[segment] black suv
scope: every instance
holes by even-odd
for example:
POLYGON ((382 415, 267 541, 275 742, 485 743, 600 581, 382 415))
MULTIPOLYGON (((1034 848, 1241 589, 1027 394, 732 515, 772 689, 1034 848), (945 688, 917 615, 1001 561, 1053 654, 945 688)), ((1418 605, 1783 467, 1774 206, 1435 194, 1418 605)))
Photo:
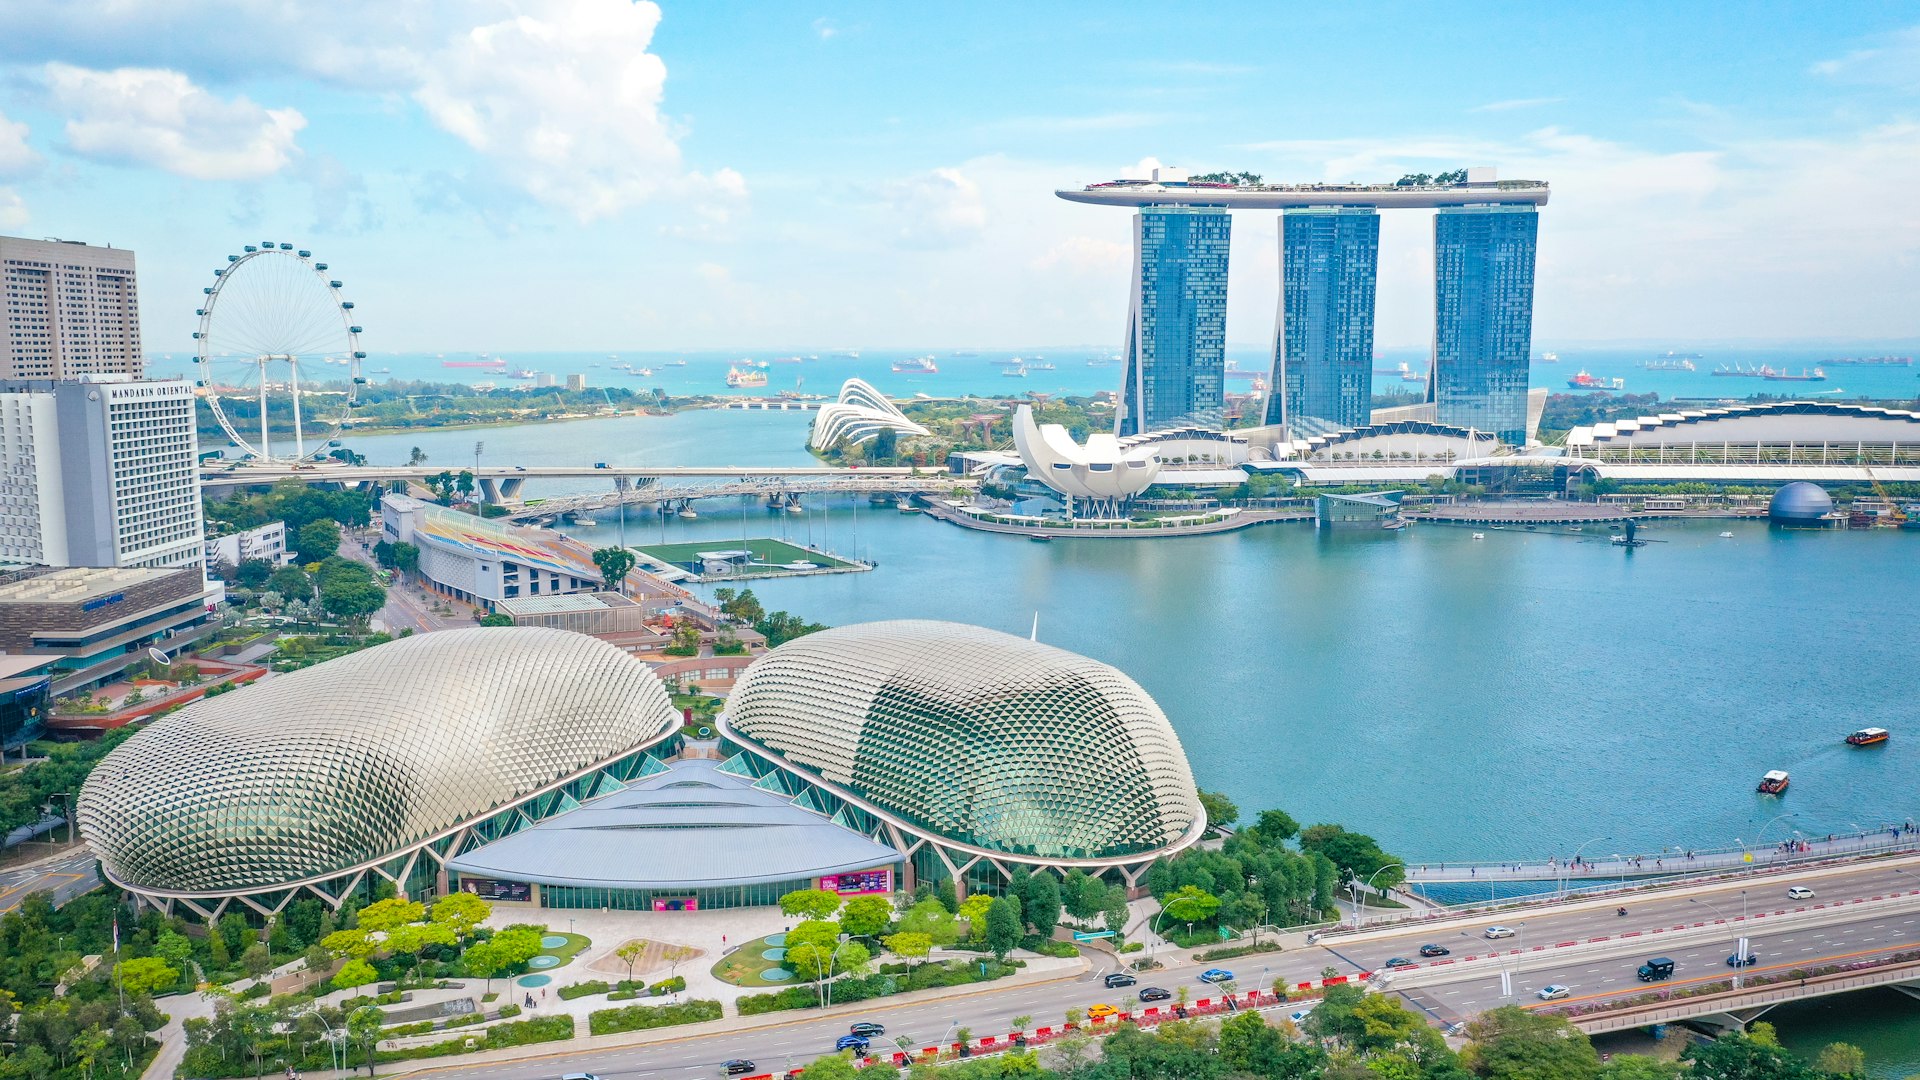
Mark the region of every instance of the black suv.
POLYGON ((1168 990, 1157 987, 1148 987, 1139 991, 1138 999, 1143 1002, 1163 1001, 1172 998, 1172 994, 1168 990))
POLYGON ((853 1023, 850 1027, 850 1035, 869 1038, 885 1035, 885 1028, 882 1024, 862 1021, 853 1023))
POLYGON ((1130 986, 1137 984, 1137 978, 1133 975, 1121 972, 1107 974, 1103 980, 1105 987, 1110 988, 1130 986))
POLYGON ((733 1059, 725 1062, 724 1067, 725 1071, 728 1076, 744 1075, 753 1072, 756 1064, 750 1060, 742 1059, 733 1059))
POLYGON ((1424 944, 1418 950, 1419 955, 1423 957, 1437 957, 1450 955, 1450 949, 1437 944, 1424 944))

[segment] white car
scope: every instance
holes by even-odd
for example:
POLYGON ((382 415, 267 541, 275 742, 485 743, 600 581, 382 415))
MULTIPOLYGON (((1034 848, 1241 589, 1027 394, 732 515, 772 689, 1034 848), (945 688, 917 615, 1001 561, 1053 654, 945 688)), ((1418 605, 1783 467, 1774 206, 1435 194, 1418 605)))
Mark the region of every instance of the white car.
POLYGON ((1570 995, 1570 989, 1564 985, 1556 984, 1550 984, 1537 991, 1537 997, 1544 1002, 1566 998, 1570 995))
POLYGON ((1516 932, 1512 929, 1504 926, 1495 925, 1487 928, 1484 932, 1484 937, 1490 940, 1510 938, 1516 936, 1516 932))
POLYGON ((1816 894, 1812 889, 1802 886, 1792 886, 1787 891, 1788 898, 1798 900, 1804 900, 1814 898, 1816 894))

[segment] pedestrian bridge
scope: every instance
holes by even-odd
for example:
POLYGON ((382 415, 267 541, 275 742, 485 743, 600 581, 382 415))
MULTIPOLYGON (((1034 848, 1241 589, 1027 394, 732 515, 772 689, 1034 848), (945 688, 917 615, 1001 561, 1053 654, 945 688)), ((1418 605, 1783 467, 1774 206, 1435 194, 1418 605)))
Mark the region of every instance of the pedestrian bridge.
POLYGON ((1709 849, 1672 849, 1650 854, 1583 855, 1563 859, 1407 864, 1406 879, 1408 885, 1516 882, 1563 882, 1569 890, 1585 887, 1583 883, 1693 875, 1737 870, 1777 867, 1865 855, 1905 853, 1920 850, 1920 832, 1909 831, 1904 824, 1876 830, 1823 837, 1709 849))

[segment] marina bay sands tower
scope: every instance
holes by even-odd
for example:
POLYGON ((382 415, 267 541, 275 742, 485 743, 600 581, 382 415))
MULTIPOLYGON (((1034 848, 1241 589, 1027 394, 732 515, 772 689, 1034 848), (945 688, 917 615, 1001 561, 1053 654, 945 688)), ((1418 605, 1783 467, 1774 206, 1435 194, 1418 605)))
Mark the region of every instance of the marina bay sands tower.
POLYGON ((1549 200, 1546 182, 1498 180, 1491 169, 1472 169, 1439 178, 1384 185, 1283 185, 1193 180, 1180 170, 1158 169, 1152 179, 1115 181, 1055 193, 1068 201, 1134 207, 1134 268, 1125 347, 1126 378, 1115 428, 1120 436, 1192 424, 1218 428, 1224 412, 1224 340, 1230 211, 1245 209, 1280 209, 1280 289, 1265 423, 1282 426, 1291 440, 1365 425, 1370 421, 1380 209, 1415 208, 1435 210, 1435 333, 1426 396, 1441 424, 1494 433, 1509 446, 1524 444, 1538 208, 1549 200))

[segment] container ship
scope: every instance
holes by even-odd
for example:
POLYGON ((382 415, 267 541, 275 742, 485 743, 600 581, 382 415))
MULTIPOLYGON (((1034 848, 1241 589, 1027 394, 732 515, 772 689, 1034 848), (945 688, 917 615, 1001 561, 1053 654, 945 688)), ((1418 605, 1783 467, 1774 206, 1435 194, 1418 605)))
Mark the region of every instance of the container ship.
POLYGON ((1710 373, 1714 376, 1725 377, 1740 377, 1763 378, 1769 374, 1771 369, 1763 366, 1750 368, 1737 363, 1731 366, 1723 364, 1717 367, 1710 373))
POLYGON ((1785 371, 1775 371, 1769 368, 1763 369, 1763 378, 1769 381, 1804 382, 1819 382, 1826 381, 1827 377, 1821 367, 1814 367, 1810 371, 1803 369, 1801 373, 1796 375, 1785 371))

